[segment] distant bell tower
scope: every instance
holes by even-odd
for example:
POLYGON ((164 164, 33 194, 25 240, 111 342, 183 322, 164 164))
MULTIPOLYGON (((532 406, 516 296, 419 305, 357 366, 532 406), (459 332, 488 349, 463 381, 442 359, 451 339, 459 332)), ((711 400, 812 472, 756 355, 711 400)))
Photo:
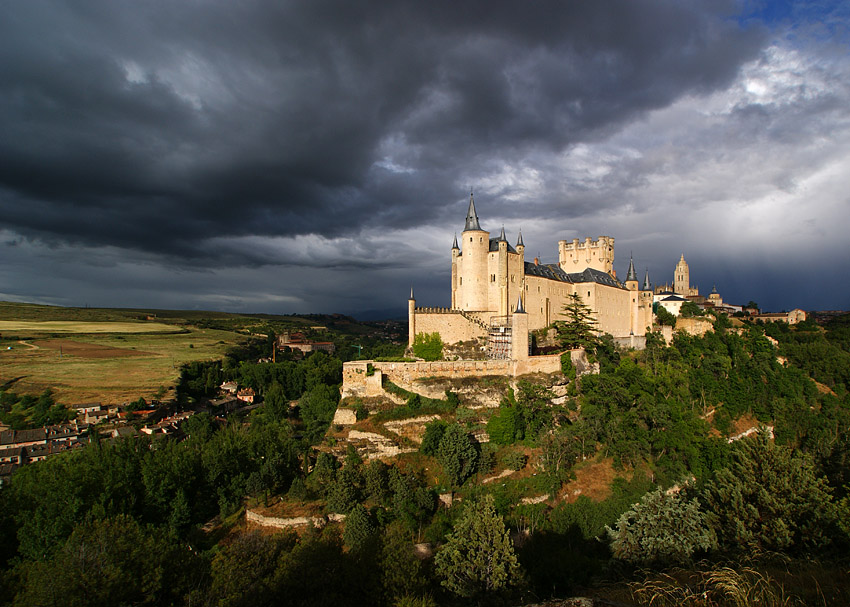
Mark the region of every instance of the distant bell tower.
POLYGON ((689 273, 689 267, 682 254, 680 259, 676 266, 674 273, 674 293, 683 296, 687 296, 690 290, 689 273))

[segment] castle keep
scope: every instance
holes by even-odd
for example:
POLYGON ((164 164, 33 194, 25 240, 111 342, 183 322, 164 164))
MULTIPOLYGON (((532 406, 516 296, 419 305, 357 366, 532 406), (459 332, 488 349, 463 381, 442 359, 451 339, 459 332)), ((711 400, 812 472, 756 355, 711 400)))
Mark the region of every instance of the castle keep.
POLYGON ((439 333, 445 344, 487 337, 490 358, 527 358, 527 331, 545 328, 560 320, 565 320, 562 311, 570 296, 576 294, 593 312, 598 331, 618 337, 643 336, 652 321, 652 292, 647 279, 641 289, 632 262, 625 282, 620 282, 613 273, 614 239, 610 237, 558 242, 558 264, 540 264, 538 260, 526 261, 524 242, 520 231, 515 247, 508 243, 503 227, 498 237, 491 238, 490 233, 481 228, 472 196, 460 241, 456 236, 451 251, 451 308, 416 308, 413 291, 409 303, 409 342, 411 346, 416 333, 439 333), (505 340, 501 349, 499 336, 513 333, 514 338, 505 340), (521 339, 519 332, 525 333, 525 339, 521 339), (517 346, 520 339, 525 346, 517 346))

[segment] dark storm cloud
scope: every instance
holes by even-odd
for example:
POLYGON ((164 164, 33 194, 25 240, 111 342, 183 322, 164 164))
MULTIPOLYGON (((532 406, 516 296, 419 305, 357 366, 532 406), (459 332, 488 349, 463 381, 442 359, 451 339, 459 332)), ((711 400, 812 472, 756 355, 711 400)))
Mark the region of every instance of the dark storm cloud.
MULTIPOLYGON (((6 6, 0 30, 0 220, 5 228, 41 241, 101 245, 163 254, 201 264, 301 263, 297 255, 277 260, 275 250, 214 243, 218 237, 319 235, 328 238, 353 238, 365 229, 406 229, 455 217, 461 189, 491 163, 515 163, 541 152, 558 152, 580 142, 604 138, 647 111, 666 106, 684 94, 702 94, 728 85, 744 62, 755 57, 765 37, 758 28, 741 29, 730 13, 734 4, 662 2, 423 3, 419 2, 198 3, 105 1, 80 3, 25 2, 6 6)), ((617 204, 590 194, 578 210, 617 204)))

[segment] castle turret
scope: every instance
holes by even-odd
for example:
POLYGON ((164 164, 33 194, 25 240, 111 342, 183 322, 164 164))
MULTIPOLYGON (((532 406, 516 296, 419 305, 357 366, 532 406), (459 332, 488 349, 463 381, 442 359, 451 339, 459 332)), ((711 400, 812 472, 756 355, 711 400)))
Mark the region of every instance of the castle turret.
POLYGON ((645 277, 642 290, 647 291, 651 291, 652 289, 648 272, 648 267, 646 270, 645 277))
POLYGON ((456 234, 455 232, 452 248, 451 280, 451 309, 457 309, 458 279, 459 270, 458 265, 458 259, 460 255, 460 251, 456 234))
POLYGON ((523 305, 522 294, 519 294, 517 305, 515 312, 511 316, 511 356, 512 360, 526 360, 529 355, 529 321, 523 305))
POLYGON ((408 346, 412 347, 414 342, 415 336, 415 298, 413 288, 411 285, 410 296, 408 302, 409 330, 409 341, 408 346))
POLYGON ((632 256, 630 256, 630 261, 626 279, 625 284, 626 288, 631 291, 637 291, 639 286, 638 280, 634 266, 632 256))
POLYGON ((469 311, 480 311, 488 309, 488 269, 489 233, 481 229, 475 209, 473 197, 471 193, 465 227, 462 236, 462 250, 457 279, 457 294, 455 302, 457 308, 469 311))

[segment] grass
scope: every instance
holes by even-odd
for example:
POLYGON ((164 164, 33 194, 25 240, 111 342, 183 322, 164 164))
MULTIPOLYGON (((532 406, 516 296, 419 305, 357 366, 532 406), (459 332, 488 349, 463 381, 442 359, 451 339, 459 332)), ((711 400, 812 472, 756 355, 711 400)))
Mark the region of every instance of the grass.
POLYGON ((151 333, 174 332, 181 330, 173 325, 154 322, 141 322, 91 321, 87 322, 75 321, 47 321, 25 320, 0 320, 0 334, 8 335, 12 333, 22 337, 33 335, 54 334, 122 333, 151 333))
MULTIPOLYGON (((9 384, 9 389, 19 394, 37 394, 48 388, 53 389, 57 401, 66 404, 96 401, 106 404, 119 403, 143 397, 150 399, 163 387, 172 388, 178 378, 180 365, 187 362, 220 358, 228 347, 245 339, 236 333, 211 329, 185 329, 175 333, 173 326, 165 325, 172 333, 117 333, 92 331, 91 322, 77 323, 77 328, 87 332, 78 334, 64 333, 63 338, 44 340, 32 339, 23 343, 9 339, 0 339, 0 382, 9 384)), ((39 337, 34 330, 30 337, 39 337)))

